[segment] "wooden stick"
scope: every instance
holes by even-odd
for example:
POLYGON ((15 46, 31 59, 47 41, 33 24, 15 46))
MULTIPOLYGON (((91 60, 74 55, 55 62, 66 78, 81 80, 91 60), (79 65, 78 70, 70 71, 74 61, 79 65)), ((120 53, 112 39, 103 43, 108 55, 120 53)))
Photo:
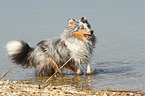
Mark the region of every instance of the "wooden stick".
POLYGON ((12 69, 11 69, 1 77, 0 80, 6 76, 12 69))
POLYGON ((83 45, 86 41, 88 37, 86 37, 84 41, 76 53, 69 59, 56 71, 53 75, 46 80, 47 83, 54 75, 56 75, 57 72, 61 69, 74 57, 79 51, 82 47, 83 45))
POLYGON ((107 91, 114 92, 133 92, 131 93, 142 92, 139 90, 135 91, 129 90, 113 90, 108 88, 107 91))
POLYGON ((84 92, 88 92, 99 93, 103 93, 103 91, 99 91, 87 90, 81 90, 84 92))

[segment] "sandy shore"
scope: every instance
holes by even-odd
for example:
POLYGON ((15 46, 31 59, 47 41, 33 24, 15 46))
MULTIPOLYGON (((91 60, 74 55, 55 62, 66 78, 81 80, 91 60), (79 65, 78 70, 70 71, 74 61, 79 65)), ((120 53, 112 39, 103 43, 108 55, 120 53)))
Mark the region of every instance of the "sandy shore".
POLYGON ((63 95, 67 96, 65 95, 72 96, 72 95, 79 96, 114 96, 118 95, 125 96, 144 96, 145 94, 144 92, 140 91, 123 90, 111 90, 109 89, 100 91, 86 90, 79 90, 72 86, 68 85, 54 86, 52 86, 48 85, 50 86, 45 85, 43 86, 35 84, 33 84, 28 81, 21 81, 5 80, 0 80, 0 95, 9 96, 20 96, 18 95, 25 96, 33 96, 31 95, 39 96, 37 95, 42 96, 50 95, 48 96, 54 95, 58 95, 65 96, 63 95))

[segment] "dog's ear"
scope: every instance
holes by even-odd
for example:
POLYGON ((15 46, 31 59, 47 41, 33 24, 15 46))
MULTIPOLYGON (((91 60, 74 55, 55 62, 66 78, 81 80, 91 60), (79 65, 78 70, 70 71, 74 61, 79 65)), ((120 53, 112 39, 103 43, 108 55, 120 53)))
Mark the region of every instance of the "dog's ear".
POLYGON ((86 23, 89 29, 90 27, 91 29, 91 26, 88 21, 86 17, 82 17, 81 20, 81 22, 86 23))
POLYGON ((68 20, 68 23, 69 29, 73 29, 75 25, 76 21, 76 20, 71 18, 71 19, 68 20))
POLYGON ((84 24, 85 23, 87 22, 87 18, 86 17, 82 17, 81 20, 84 24))

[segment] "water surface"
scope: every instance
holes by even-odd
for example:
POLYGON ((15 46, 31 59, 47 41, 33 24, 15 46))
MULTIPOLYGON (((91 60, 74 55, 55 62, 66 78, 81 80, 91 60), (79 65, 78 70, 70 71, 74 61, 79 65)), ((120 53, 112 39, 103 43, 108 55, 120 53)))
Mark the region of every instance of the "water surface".
POLYGON ((37 0, 1 0, 0 3, 0 53, 0 72, 1 76, 6 73, 9 69, 13 70, 2 79, 26 80, 25 79, 31 80, 36 83, 42 83, 44 79, 35 77, 33 68, 23 69, 22 67, 12 63, 7 55, 5 47, 6 43, 11 40, 17 40, 21 39, 29 43, 29 45, 34 47, 41 40, 59 36, 65 27, 67 27, 67 20, 70 18, 80 19, 82 16, 86 16, 90 22, 97 38, 97 42, 92 62, 92 69, 96 68, 99 73, 89 76, 84 75, 82 76, 69 75, 61 77, 56 77, 56 82, 49 82, 53 85, 58 84, 63 84, 74 85, 79 88, 83 88, 84 89, 89 87, 92 90, 100 90, 108 88, 113 89, 118 89, 141 90, 145 90, 144 81, 145 83, 145 59, 144 61, 145 53, 145 11, 145 0, 116 0, 118 1, 110 0, 63 0, 59 1, 51 0, 45 0, 41 1, 37 0))

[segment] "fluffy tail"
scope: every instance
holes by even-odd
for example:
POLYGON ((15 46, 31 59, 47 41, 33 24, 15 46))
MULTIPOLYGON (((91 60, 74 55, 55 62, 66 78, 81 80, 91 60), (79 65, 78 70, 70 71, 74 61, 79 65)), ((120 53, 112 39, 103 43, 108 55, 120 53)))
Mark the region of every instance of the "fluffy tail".
POLYGON ((21 64, 23 66, 28 67, 33 65, 30 65, 30 62, 31 58, 30 60, 30 55, 33 50, 34 49, 30 47, 26 42, 22 41, 11 41, 9 42, 8 42, 6 46, 8 53, 8 54, 12 59, 14 62, 14 63, 21 64))

